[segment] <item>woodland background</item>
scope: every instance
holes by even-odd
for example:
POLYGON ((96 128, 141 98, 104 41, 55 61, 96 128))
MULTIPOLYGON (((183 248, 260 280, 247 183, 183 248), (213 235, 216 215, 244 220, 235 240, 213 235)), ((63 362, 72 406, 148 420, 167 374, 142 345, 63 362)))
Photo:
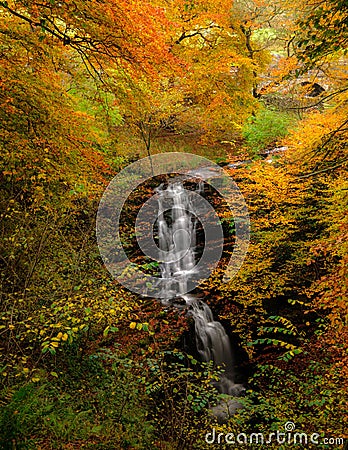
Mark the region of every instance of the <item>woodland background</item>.
MULTIPOLYGON (((282 428, 289 419, 302 431, 343 438, 346 424, 347 336, 347 245, 348 7, 346 0, 234 0, 150 0, 0 1, 0 175, 1 253, 0 378, 0 447, 6 449, 204 449, 204 434, 214 426, 218 432, 270 432, 282 428), (222 283, 223 263, 201 287, 217 317, 230 328, 241 350, 242 370, 249 375, 244 407, 224 425, 216 425, 207 407, 219 398, 209 383, 217 374, 212 366, 203 366, 183 350, 182 339, 190 327, 189 319, 177 311, 164 311, 156 301, 140 298, 120 287, 104 269, 95 240, 95 218, 100 197, 111 178, 130 162, 152 153, 182 151, 200 154, 224 165, 250 159, 241 167, 225 166, 244 194, 251 214, 252 236, 248 257, 237 276, 227 284, 222 283), (265 159, 266 150, 285 146, 288 150, 269 156, 265 159)), ((134 211, 153 189, 150 185, 136 193, 128 208, 134 211)), ((126 218, 125 246, 132 250, 131 223, 126 218)), ((233 229, 233 220, 221 211, 221 220, 233 229)))

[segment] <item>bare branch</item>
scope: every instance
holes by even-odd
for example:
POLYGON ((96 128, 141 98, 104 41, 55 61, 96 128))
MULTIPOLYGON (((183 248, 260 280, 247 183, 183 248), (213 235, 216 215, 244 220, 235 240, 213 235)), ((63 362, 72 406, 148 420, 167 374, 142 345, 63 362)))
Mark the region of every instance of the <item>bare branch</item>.
POLYGON ((293 110, 303 110, 312 108, 318 106, 324 102, 324 101, 334 97, 344 92, 348 91, 348 87, 347 87, 334 92, 323 97, 316 103, 309 105, 301 107, 290 107, 286 109, 293 110))
POLYGON ((302 179, 307 178, 323 173, 333 170, 342 166, 347 162, 348 162, 348 158, 345 159, 334 165, 314 172, 312 172, 308 174, 299 176, 298 179, 302 179))

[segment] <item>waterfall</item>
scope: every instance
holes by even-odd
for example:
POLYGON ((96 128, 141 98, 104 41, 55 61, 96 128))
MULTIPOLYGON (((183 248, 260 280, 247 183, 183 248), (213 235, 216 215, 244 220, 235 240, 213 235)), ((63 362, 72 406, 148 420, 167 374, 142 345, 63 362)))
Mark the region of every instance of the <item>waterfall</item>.
MULTIPOLYGON (((222 324, 214 320, 212 312, 208 305, 193 294, 186 294, 188 284, 195 270, 197 251, 196 237, 197 229, 197 220, 192 212, 193 208, 188 194, 181 182, 174 182, 165 189, 161 186, 157 188, 158 198, 158 239, 159 247, 165 254, 165 258, 161 265, 161 277, 165 280, 163 297, 169 302, 177 297, 184 299, 188 308, 188 314, 193 318, 195 326, 195 340, 197 351, 201 360, 206 362, 213 361, 214 365, 222 367, 223 372, 216 386, 221 393, 236 395, 241 391, 240 385, 234 383, 233 356, 230 340, 222 324)), ((197 189, 199 194, 203 193, 204 183, 200 182, 197 189)))
POLYGON ((190 200, 181 182, 169 185, 165 190, 158 188, 159 197, 158 204, 159 209, 158 218, 158 231, 159 245, 160 249, 166 252, 166 257, 161 266, 161 277, 167 280, 165 287, 165 297, 170 298, 182 293, 187 292, 187 284, 194 268, 195 264, 194 249, 195 251, 196 223, 193 214, 189 212, 193 209, 190 200), (166 212, 169 212, 169 224, 166 218, 166 212))

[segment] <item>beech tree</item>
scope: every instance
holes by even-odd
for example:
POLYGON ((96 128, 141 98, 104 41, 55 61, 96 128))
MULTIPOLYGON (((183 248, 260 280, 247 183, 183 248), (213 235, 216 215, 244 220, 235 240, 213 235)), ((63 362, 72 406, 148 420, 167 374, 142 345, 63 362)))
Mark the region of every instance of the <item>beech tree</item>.
POLYGON ((79 55, 92 75, 103 79, 104 72, 107 68, 104 63, 109 63, 109 69, 126 69, 131 70, 132 67, 147 71, 155 77, 157 65, 165 66, 171 56, 165 43, 165 35, 161 30, 167 23, 163 8, 155 6, 149 2, 126 1, 122 2, 117 1, 99 2, 90 1, 62 2, 53 0, 40 2, 34 1, 8 1, 0 3, 5 15, 16 17, 28 25, 33 33, 38 34, 40 40, 44 40, 47 36, 54 38, 52 43, 59 42, 75 50, 79 55))

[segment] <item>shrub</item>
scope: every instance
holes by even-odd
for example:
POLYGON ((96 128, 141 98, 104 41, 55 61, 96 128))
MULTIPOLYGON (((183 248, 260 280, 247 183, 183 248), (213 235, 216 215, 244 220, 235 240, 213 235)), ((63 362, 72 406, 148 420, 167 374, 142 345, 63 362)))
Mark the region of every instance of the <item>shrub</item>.
POLYGON ((256 154, 270 146, 277 145, 278 141, 286 135, 291 124, 295 119, 288 114, 273 110, 263 109, 255 117, 251 117, 244 126, 242 133, 244 138, 251 153, 256 154))

